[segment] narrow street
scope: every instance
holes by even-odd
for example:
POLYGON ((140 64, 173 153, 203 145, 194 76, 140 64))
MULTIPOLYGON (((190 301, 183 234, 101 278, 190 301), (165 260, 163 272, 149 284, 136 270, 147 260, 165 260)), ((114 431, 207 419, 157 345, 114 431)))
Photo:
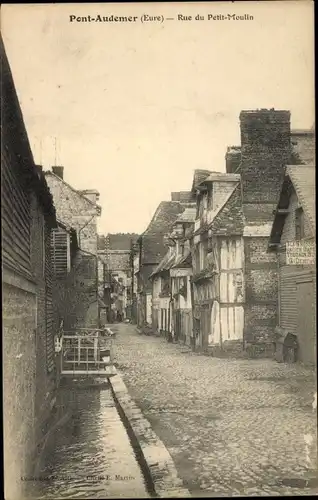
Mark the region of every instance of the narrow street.
POLYGON ((112 325, 117 334, 115 345, 115 361, 133 398, 151 424, 154 430, 167 447, 174 461, 180 477, 193 496, 274 495, 309 494, 317 491, 290 486, 290 478, 303 477, 308 465, 306 446, 304 436, 311 434, 316 442, 315 413, 312 406, 315 383, 314 372, 297 365, 278 364, 271 360, 235 360, 212 358, 188 352, 180 345, 170 344, 157 337, 140 335, 134 325, 112 325))
POLYGON ((191 6, 191 2, 107 3, 98 6, 30 5, 3 5, 0 44, 2 96, 0 102, 2 125, 1 177, 3 284, 3 375, 4 497, 8 500, 225 497, 291 496, 318 495, 317 419, 316 138, 313 90, 313 2, 291 2, 288 10, 282 2, 219 3, 204 2, 191 6))

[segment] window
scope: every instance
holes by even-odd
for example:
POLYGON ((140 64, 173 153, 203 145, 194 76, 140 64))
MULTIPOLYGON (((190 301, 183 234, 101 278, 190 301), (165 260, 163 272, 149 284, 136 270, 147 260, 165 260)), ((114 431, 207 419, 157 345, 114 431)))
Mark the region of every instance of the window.
POLYGON ((301 240, 303 237, 304 239, 304 215, 302 207, 295 210, 295 236, 296 240, 301 240))
POLYGON ((57 228, 52 231, 51 236, 52 267, 55 278, 60 279, 65 279, 70 269, 70 250, 69 237, 68 233, 61 228, 57 228))
POLYGON ((201 242, 200 247, 201 251, 200 268, 202 270, 206 268, 207 260, 208 241, 206 240, 201 242))
POLYGON ((195 248, 195 264, 196 272, 199 272, 200 270, 200 245, 198 244, 195 248))

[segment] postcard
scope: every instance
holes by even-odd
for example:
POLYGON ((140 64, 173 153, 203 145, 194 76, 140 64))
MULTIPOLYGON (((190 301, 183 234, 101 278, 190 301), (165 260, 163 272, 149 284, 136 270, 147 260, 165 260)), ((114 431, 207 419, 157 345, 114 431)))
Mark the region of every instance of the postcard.
POLYGON ((2 145, 1 152, 4 476, 6 500, 78 498, 149 498, 317 495, 317 396, 315 146, 314 81, 314 6, 312 1, 268 1, 2 4, 1 12, 1 97, 2 145))

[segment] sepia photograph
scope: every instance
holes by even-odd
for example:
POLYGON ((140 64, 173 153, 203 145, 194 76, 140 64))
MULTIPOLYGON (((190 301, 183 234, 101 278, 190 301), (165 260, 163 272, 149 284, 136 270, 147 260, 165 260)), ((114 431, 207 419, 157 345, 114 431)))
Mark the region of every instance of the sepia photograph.
POLYGON ((4 496, 6 500, 299 496, 318 496, 317 420, 316 239, 314 48, 314 3, 310 0, 247 1, 1 4, 1 177, 4 496))

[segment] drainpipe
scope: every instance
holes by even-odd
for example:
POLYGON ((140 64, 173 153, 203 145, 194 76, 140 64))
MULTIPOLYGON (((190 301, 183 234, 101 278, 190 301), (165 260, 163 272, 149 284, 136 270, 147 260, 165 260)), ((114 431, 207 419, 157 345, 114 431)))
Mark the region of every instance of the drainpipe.
POLYGON ((95 213, 84 225, 84 226, 81 227, 78 232, 78 245, 80 249, 80 234, 83 229, 93 220, 96 215, 95 213))

